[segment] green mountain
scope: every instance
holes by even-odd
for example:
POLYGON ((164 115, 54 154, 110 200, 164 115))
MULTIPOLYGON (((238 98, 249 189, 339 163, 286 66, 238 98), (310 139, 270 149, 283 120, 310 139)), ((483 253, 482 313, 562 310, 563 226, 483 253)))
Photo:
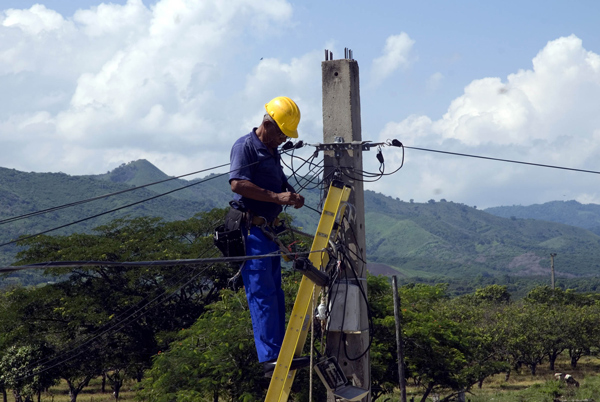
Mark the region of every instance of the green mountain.
MULTIPOLYGON (((112 197, 103 198, 87 203, 11 222, 1 222, 7 219, 24 215, 51 208, 133 188, 130 184, 116 180, 105 180, 104 175, 96 176, 70 176, 63 173, 29 173, 17 171, 13 169, 0 168, 0 223, 2 227, 0 234, 0 244, 11 241, 22 235, 31 235, 74 222, 150 198, 158 194, 147 187, 112 197)), ((214 206, 214 201, 198 199, 181 199, 165 196, 54 231, 50 234, 67 234, 75 232, 88 232, 94 228, 119 217, 159 216, 169 220, 187 219, 197 212, 209 209, 214 206)), ((0 263, 4 264, 11 263, 18 248, 13 245, 0 247, 0 263)), ((146 169, 139 169, 140 173, 146 174, 146 169)))
MULTIPOLYGON (((389 275, 396 274, 411 277, 431 278, 435 277, 458 278, 478 276, 511 276, 550 275, 550 253, 558 253, 555 262, 557 276, 566 278, 596 275, 600 267, 600 237, 590 231, 561 223, 519 218, 512 214, 506 219, 459 203, 447 202, 407 203, 371 191, 365 191, 367 253, 370 272, 389 275)), ((160 216, 167 220, 186 219, 198 212, 226 206, 231 196, 227 175, 214 174, 200 179, 189 180, 177 179, 39 216, 3 224, 0 241, 5 242, 24 234, 33 234, 172 191, 168 195, 52 232, 59 234, 88 231, 115 218, 126 216, 160 216)), ((0 167, 0 220, 168 179, 167 175, 146 160, 137 160, 100 175, 72 176, 60 173, 26 173, 0 167)), ((304 192, 307 207, 299 210, 289 209, 295 220, 306 232, 313 233, 318 222, 319 190, 310 185, 304 192)), ((2 264, 11 263, 17 248, 13 246, 0 247, 2 264)), ((293 183, 297 189, 306 185, 303 178, 299 183, 293 183)), ((563 203, 577 208, 581 204, 563 203)), ((567 207, 564 214, 575 213, 567 207)))
POLYGON ((409 276, 443 276, 454 277, 482 275, 487 276, 514 275, 550 275, 550 252, 560 255, 554 260, 557 276, 569 277, 598 274, 600 266, 600 237, 584 229, 558 223, 529 219, 501 218, 462 204, 450 202, 431 202, 424 204, 400 202, 392 198, 369 192, 365 192, 367 231, 367 253, 370 261, 384 263, 392 266, 409 276))
POLYGON ((506 218, 512 218, 534 219, 562 223, 587 229, 599 235, 600 235, 600 205, 594 204, 582 204, 576 201, 572 200, 570 201, 555 201, 527 206, 516 205, 495 207, 486 209, 485 211, 494 215, 506 218))

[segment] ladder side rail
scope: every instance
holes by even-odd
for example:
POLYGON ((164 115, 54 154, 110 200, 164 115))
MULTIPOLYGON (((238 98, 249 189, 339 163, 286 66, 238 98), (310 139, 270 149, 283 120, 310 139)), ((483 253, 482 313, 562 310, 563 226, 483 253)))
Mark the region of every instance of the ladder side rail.
MULTIPOLYGON (((311 294, 310 304, 307 308, 307 312, 305 314, 305 321, 301 331, 295 351, 293 356, 301 356, 308 334, 308 330, 310 327, 310 319, 312 319, 312 313, 309 317, 308 311, 314 311, 315 307, 313 304, 312 293, 311 294)), ((346 203, 349 197, 351 191, 350 187, 345 186, 343 190, 344 192, 341 197, 341 203, 336 216, 336 223, 338 223, 345 214, 346 207, 346 203)), ((283 402, 287 401, 289 396, 296 372, 294 371, 288 375, 282 392, 282 396, 279 401, 283 402)), ((329 255, 325 253, 321 253, 325 256, 321 260, 310 261, 321 270, 329 263, 329 255)), ((333 233, 329 237, 335 240, 339 231, 340 225, 336 228, 334 223, 333 233)), ((321 290, 321 287, 314 285, 314 290, 318 295, 321 290)), ((322 254, 311 254, 311 256, 317 256, 322 254)))
MULTIPOLYGON (((300 353, 303 349, 309 324, 308 308, 312 302, 313 291, 319 291, 320 287, 315 286, 313 282, 303 276, 286 331, 281 349, 266 397, 265 402, 283 402, 287 401, 295 374, 295 370, 290 373, 289 369, 294 356, 300 353)), ((334 229, 337 217, 341 208, 344 209, 351 189, 345 186, 341 188, 331 184, 315 237, 310 251, 323 250, 327 248, 331 234, 334 229)), ((308 259, 322 270, 321 263, 328 261, 328 255, 324 251, 320 253, 311 253, 308 259)))

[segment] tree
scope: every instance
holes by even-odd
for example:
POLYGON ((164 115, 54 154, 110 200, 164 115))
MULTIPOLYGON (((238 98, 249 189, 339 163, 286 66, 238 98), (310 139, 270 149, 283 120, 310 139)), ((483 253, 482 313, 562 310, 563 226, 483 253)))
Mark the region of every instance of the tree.
POLYGON ((5 351, 0 361, 0 381, 8 388, 13 389, 14 397, 16 402, 32 402, 35 396, 56 383, 54 374, 40 363, 49 352, 44 345, 27 345, 23 346, 12 346, 5 351))
POLYGON ((225 210, 215 210, 185 221, 165 222, 156 218, 121 219, 97 228, 95 234, 75 234, 68 236, 41 236, 21 242, 28 248, 19 254, 21 264, 48 261, 100 261, 99 266, 86 266, 74 269, 48 269, 45 273, 61 277, 70 274, 64 281, 38 289, 19 291, 18 295, 22 300, 15 299, 18 315, 30 332, 38 334, 57 351, 56 362, 61 363, 60 375, 67 381, 73 402, 92 377, 106 371, 117 396, 124 377, 140 379, 144 370, 150 367, 152 356, 165 349, 180 329, 190 327, 209 304, 218 299, 218 290, 226 286, 228 278, 236 271, 225 265, 198 268, 187 266, 170 267, 148 266, 137 268, 102 265, 102 261, 139 261, 193 258, 216 255, 210 235, 225 210), (31 308, 37 304, 41 304, 39 309, 31 308))
POLYGON ((468 344, 469 357, 469 363, 462 373, 466 378, 467 390, 475 384, 481 388, 484 380, 490 376, 509 370, 510 368, 507 362, 505 350, 506 336, 499 328, 499 323, 510 300, 510 295, 507 290, 506 286, 492 285, 477 289, 474 294, 464 296, 452 300, 448 307, 449 317, 470 330, 466 338, 468 344))
POLYGON ((473 382, 470 368, 472 359, 471 345, 477 343, 471 327, 460 322, 453 316, 451 308, 447 308, 448 302, 448 297, 446 293, 447 285, 440 284, 432 286, 418 284, 404 286, 399 290, 403 301, 404 332, 406 361, 409 376, 415 383, 423 388, 422 402, 426 401, 429 395, 435 390, 451 390, 453 395, 466 388, 473 382))
POLYGON ((566 342, 566 347, 569 353, 571 367, 575 369, 579 360, 582 356, 590 353, 592 348, 600 345, 600 335, 597 330, 600 325, 600 306, 596 305, 586 306, 574 306, 570 305, 565 307, 565 314, 567 333, 565 334, 566 342))
POLYGON ((506 285, 490 285, 483 288, 478 288, 475 292, 473 296, 474 300, 479 303, 486 303, 493 306, 497 306, 501 304, 508 304, 510 301, 510 293, 509 293, 506 285))
POLYGON ((232 400, 242 400, 246 401, 259 400, 264 394, 268 380, 262 377, 262 369, 256 359, 250 316, 243 291, 234 292, 225 290, 221 292, 221 300, 211 305, 197 322, 187 330, 182 330, 167 350, 158 353, 153 360, 153 365, 142 382, 141 396, 151 402, 165 402, 173 400, 197 400, 203 398, 212 398, 216 401, 220 397, 232 400))
POLYGON ((546 340, 548 323, 545 318, 544 314, 545 310, 542 306, 529 304, 515 304, 506 308, 504 316, 500 324, 500 330, 507 334, 507 348, 514 367, 519 367, 522 363, 529 367, 532 375, 535 375, 537 367, 544 359, 548 353, 548 347, 546 340))

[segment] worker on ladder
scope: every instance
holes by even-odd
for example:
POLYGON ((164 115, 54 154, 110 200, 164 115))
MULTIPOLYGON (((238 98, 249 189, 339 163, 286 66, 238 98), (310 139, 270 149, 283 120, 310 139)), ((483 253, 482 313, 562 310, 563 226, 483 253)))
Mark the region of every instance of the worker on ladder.
MULTIPOLYGON (((234 194, 232 208, 243 213, 244 237, 247 256, 261 255, 279 252, 279 246, 264 231, 275 231, 278 224, 278 216, 286 204, 300 209, 304 204, 304 197, 296 192, 289 183, 282 169, 278 147, 289 139, 298 137, 297 127, 300 120, 300 111, 295 102, 287 97, 276 97, 265 105, 266 111, 260 126, 237 140, 231 150, 231 165, 229 181, 234 194)), ((280 256, 245 261, 241 270, 251 316, 258 359, 263 365, 266 377, 273 373, 285 333, 285 310, 284 293, 281 287, 281 265, 280 256)), ((307 366, 309 362, 308 358, 298 358, 292 363, 295 369, 307 366)))

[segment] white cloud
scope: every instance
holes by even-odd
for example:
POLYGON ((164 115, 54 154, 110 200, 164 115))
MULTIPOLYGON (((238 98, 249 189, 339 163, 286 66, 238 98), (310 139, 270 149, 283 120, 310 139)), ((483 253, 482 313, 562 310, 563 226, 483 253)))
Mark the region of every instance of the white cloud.
POLYGON ((321 75, 320 62, 322 57, 321 52, 313 51, 298 58, 294 58, 288 63, 284 63, 276 59, 263 59, 247 77, 242 99, 246 102, 255 103, 256 113, 243 122, 243 128, 253 127, 259 124, 264 113, 264 104, 270 99, 277 96, 287 96, 293 99, 298 105, 301 111, 301 121, 299 127, 299 132, 303 140, 313 142, 322 140, 321 84, 321 75))
MULTIPOLYGON (((105 4, 78 11, 69 19, 39 4, 24 10, 0 10, 0 82, 14 87, 13 93, 0 93, 0 138, 4 141, 14 141, 17 152, 3 156, 3 165, 28 170, 57 170, 79 174, 100 172, 132 159, 152 157, 154 162, 179 160, 166 168, 184 169, 168 173, 179 174, 212 162, 217 148, 221 162, 228 157, 228 149, 233 138, 241 134, 239 126, 248 118, 246 108, 234 108, 232 102, 240 98, 239 89, 230 87, 231 80, 244 85, 244 76, 253 66, 238 66, 239 54, 248 40, 263 41, 271 32, 284 29, 292 14, 292 7, 285 0, 233 0, 226 3, 218 0, 161 0, 148 9, 141 0, 129 0, 125 5, 105 4)), ((297 77, 289 88, 305 88, 305 57, 287 64, 277 61, 271 72, 297 77)))
MULTIPOLYGON (((427 116, 412 116, 398 123, 389 123, 380 135, 381 139, 396 137, 407 145, 440 150, 600 171, 600 116, 598 109, 600 94, 600 56, 584 49, 580 39, 572 35, 551 41, 533 58, 533 68, 509 75, 506 80, 493 77, 478 79, 467 85, 463 95, 453 100, 443 118, 433 121, 427 116)), ((563 194, 568 199, 594 200, 599 198, 592 190, 596 186, 590 175, 460 157, 429 154, 407 149, 407 168, 401 176, 403 194, 409 186, 414 193, 410 198, 426 200, 435 196, 435 189, 442 189, 443 198, 477 204, 481 207, 519 203, 525 204, 560 199, 563 194)))
POLYGON ((15 27, 32 36, 38 35, 43 32, 50 32, 63 29, 66 23, 62 16, 53 10, 49 10, 44 6, 40 4, 35 4, 28 10, 9 9, 5 12, 5 16, 2 20, 3 27, 15 27))
POLYGON ((400 68, 407 68, 411 63, 411 51, 415 41, 410 38, 407 33, 403 32, 398 35, 389 36, 386 40, 382 55, 373 61, 371 75, 371 81, 372 85, 376 86, 380 84, 393 73, 400 68))

